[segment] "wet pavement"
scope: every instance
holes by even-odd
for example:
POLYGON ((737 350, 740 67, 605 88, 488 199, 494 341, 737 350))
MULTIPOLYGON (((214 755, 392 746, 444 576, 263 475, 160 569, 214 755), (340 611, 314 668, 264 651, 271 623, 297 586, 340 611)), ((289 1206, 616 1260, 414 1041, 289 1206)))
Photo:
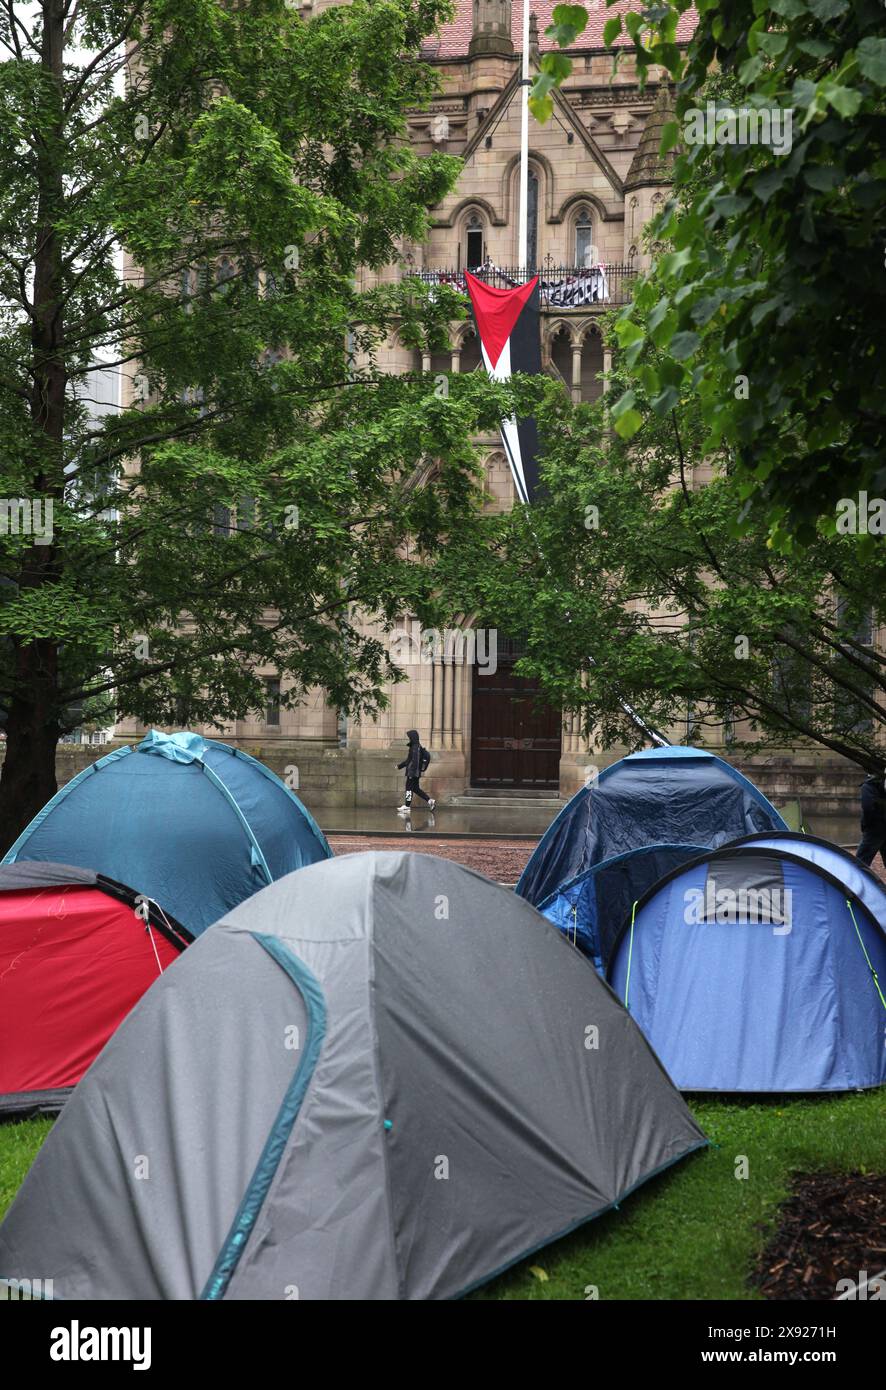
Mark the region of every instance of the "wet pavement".
POLYGON ((566 803, 562 801, 553 805, 546 803, 536 806, 505 807, 481 804, 475 807, 441 805, 432 813, 422 804, 414 808, 409 822, 397 813, 396 808, 320 808, 313 813, 321 828, 328 837, 340 832, 358 832, 370 835, 422 835, 433 834, 439 837, 478 835, 511 838, 531 837, 538 839, 566 803))
MULTIPOLYGON (((415 803, 409 827, 394 807, 320 808, 313 813, 326 835, 358 832, 368 835, 433 834, 443 837, 477 835, 516 838, 524 836, 540 837, 567 802, 546 797, 535 804, 529 800, 504 805, 499 801, 478 799, 475 805, 467 806, 462 803, 468 798, 459 798, 459 804, 440 804, 432 814, 423 803, 415 803)), ((854 817, 821 817, 814 812, 803 817, 807 832, 853 849, 859 837, 854 817)))
MULTIPOLYGON (((508 885, 515 884, 539 839, 565 803, 546 800, 536 805, 526 802, 514 807, 479 802, 476 807, 441 805, 432 813, 420 802, 409 816, 398 815, 394 808, 331 808, 317 812, 317 818, 336 855, 372 850, 400 850, 420 852, 450 859, 508 885)), ((831 825, 811 817, 806 829, 824 838, 830 838, 850 849, 846 825, 831 825)), ((875 873, 886 879, 883 863, 878 857, 873 866, 875 873)))
POLYGON ((329 839, 335 856, 359 852, 384 850, 411 851, 450 859, 510 887, 516 883, 537 842, 535 839, 524 838, 519 840, 456 838, 441 839, 425 835, 404 835, 393 837, 330 834, 329 839))

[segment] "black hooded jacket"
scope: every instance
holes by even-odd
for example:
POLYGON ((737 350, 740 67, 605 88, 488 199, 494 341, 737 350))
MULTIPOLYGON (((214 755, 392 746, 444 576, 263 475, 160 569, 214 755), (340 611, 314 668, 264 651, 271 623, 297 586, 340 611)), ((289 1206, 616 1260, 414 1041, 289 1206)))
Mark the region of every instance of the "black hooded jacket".
POLYGON ((425 751, 421 745, 418 731, 413 729, 406 732, 409 742, 409 750, 406 758, 398 764, 398 769, 405 769, 406 777, 419 779, 428 762, 423 762, 422 755, 425 751))
POLYGON ((882 776, 869 776, 863 784, 861 793, 862 823, 863 829, 879 830, 886 829, 886 789, 884 789, 884 780, 882 776))

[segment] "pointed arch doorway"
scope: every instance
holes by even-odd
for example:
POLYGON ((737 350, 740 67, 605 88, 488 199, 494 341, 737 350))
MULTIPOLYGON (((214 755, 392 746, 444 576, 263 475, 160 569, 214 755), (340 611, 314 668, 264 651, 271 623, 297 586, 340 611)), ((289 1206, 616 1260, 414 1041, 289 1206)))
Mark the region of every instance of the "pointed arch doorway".
POLYGON ((523 651, 519 640, 506 638, 498 632, 496 672, 490 674, 475 662, 472 673, 471 763, 470 785, 477 788, 552 791, 558 790, 562 739, 562 716, 560 710, 541 700, 538 680, 515 674, 514 665, 523 651))

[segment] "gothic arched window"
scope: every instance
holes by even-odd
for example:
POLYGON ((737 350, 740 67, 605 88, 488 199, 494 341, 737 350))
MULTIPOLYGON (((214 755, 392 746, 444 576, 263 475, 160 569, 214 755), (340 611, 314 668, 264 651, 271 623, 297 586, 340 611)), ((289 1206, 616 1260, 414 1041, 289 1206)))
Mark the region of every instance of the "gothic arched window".
POLYGON ((575 266, 581 268, 591 265, 594 261, 593 228, 593 221, 588 206, 582 206, 578 211, 574 225, 574 242, 575 266))
POLYGON ((459 369, 461 373, 466 373, 480 369, 483 365, 480 344, 475 332, 469 331, 463 336, 460 353, 459 369))
POLYGON ((473 270, 483 265, 485 258, 485 227, 482 219, 477 212, 473 211, 468 216, 465 226, 465 265, 467 269, 473 270))
POLYGON ((528 176, 528 210, 527 269, 533 270, 537 267, 538 241, 539 181, 536 173, 531 167, 528 176))

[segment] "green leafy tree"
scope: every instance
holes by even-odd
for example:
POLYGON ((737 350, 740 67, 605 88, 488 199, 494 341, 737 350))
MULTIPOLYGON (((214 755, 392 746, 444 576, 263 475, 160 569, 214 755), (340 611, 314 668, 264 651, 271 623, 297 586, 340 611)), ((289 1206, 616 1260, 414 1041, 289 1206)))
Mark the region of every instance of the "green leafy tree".
POLYGON ((0 790, 0 843, 6 846, 55 789, 54 752, 59 734, 77 722, 83 704, 115 694, 117 713, 159 723, 233 720, 265 704, 260 665, 292 680, 290 704, 318 685, 338 707, 360 714, 378 711, 393 668, 379 631, 409 610, 431 623, 442 611, 434 564, 441 538, 454 529, 469 534, 479 494, 471 431, 492 428, 502 406, 479 376, 444 389, 433 378, 381 375, 374 367, 377 346, 396 328, 405 345, 433 345, 462 305, 441 288, 429 296, 417 283, 360 289, 360 269, 392 262, 398 238, 423 236, 427 209, 451 187, 458 162, 410 152, 404 113, 428 101, 435 79, 415 57, 448 8, 441 0, 359 0, 307 22, 282 0, 45 0, 32 7, 0 5, 0 393, 0 699, 6 715, 6 751, 0 790), (138 400, 102 416, 91 405, 101 372, 135 372, 138 400), (435 486, 420 487, 434 460, 435 486))
MULTIPOLYGON (((665 127, 662 149, 681 148, 675 167, 675 196, 655 226, 655 235, 671 244, 623 317, 619 338, 635 368, 653 363, 659 349, 669 347, 668 372, 653 395, 686 390, 700 401, 708 450, 730 446, 744 499, 763 510, 780 545, 812 543, 818 525, 833 526, 836 504, 863 491, 886 492, 886 380, 883 348, 886 319, 886 45, 880 0, 699 0, 695 32, 687 47, 676 44, 677 22, 692 0, 669 1, 612 19, 604 26, 606 43, 625 33, 631 42, 614 51, 634 58, 642 82, 656 64, 676 82, 676 118, 665 127), (712 72, 729 82, 734 106, 745 108, 756 123, 757 143, 725 114, 707 125, 712 72)), ((546 56, 536 88, 536 109, 543 118, 550 87, 569 71, 564 53, 546 56)), ((584 26, 583 6, 555 6, 553 34, 563 42, 573 42, 584 26)), ((627 437, 640 422, 629 412, 620 427, 627 437)))
POLYGON ((705 452, 706 427, 698 401, 687 391, 663 414, 652 409, 648 393, 622 360, 611 379, 609 401, 629 390, 639 422, 629 442, 618 437, 603 404, 572 408, 561 394, 541 407, 546 495, 537 505, 488 521, 488 546, 470 574, 467 559, 452 552, 451 564, 465 574, 463 605, 527 637, 520 671, 540 678, 547 700, 581 714, 585 731, 605 747, 621 743, 636 749, 645 737, 625 710, 625 702, 656 728, 688 731, 690 741, 727 741, 733 748, 818 747, 843 756, 867 771, 882 770, 886 712, 886 659, 873 642, 874 628, 886 618, 886 560, 880 543, 864 547, 852 533, 818 536, 798 554, 786 558, 770 545, 766 526, 758 520, 740 526, 743 497, 740 481, 728 458, 712 463, 705 452))

